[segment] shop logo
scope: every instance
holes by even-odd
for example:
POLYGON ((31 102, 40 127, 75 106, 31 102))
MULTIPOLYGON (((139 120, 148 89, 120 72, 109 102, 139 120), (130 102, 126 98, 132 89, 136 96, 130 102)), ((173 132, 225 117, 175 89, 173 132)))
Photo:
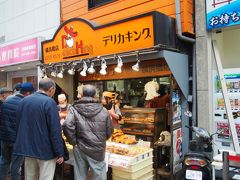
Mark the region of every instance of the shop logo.
POLYGON ((213 0, 212 6, 215 8, 216 6, 222 4, 226 3, 230 4, 232 0, 213 0))
POLYGON ((67 47, 72 48, 74 45, 74 36, 75 38, 78 34, 78 32, 74 32, 73 29, 74 28, 72 24, 69 29, 66 25, 64 28, 65 33, 66 31, 66 35, 62 35, 62 47, 63 49, 67 47))

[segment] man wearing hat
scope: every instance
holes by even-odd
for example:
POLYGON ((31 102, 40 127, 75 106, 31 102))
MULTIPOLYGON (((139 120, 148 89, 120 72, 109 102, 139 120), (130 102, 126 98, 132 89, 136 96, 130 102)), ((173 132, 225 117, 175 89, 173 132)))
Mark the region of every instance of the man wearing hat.
POLYGON ((15 95, 20 93, 22 83, 21 85, 21 83, 17 83, 16 85, 15 83, 13 90, 13 94, 15 95))
POLYGON ((0 175, 1 179, 6 179, 9 167, 10 167, 10 179, 12 180, 16 180, 20 179, 20 169, 23 162, 23 158, 18 156, 15 156, 12 154, 15 141, 16 140, 17 130, 16 114, 19 102, 26 96, 31 95, 34 91, 33 84, 30 82, 26 82, 21 84, 21 88, 20 93, 12 96, 9 96, 3 103, 1 108, 2 112, 2 117, 0 123, 0 132, 1 148, 0 169, 0 175))

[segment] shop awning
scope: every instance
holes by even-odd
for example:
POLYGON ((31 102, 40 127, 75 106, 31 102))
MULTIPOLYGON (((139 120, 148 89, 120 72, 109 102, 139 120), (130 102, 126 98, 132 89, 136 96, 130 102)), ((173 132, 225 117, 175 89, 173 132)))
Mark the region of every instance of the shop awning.
MULTIPOLYGON (((172 74, 176 80, 185 98, 187 99, 189 94, 189 76, 188 59, 188 55, 181 53, 169 50, 162 50, 152 53, 141 54, 140 59, 144 60, 163 59, 165 60, 172 73, 172 74)), ((136 60, 131 57, 126 57, 125 61, 132 62, 136 60)))
POLYGON ((188 62, 188 56, 184 54, 164 50, 159 52, 160 56, 164 58, 172 72, 172 73, 178 84, 182 92, 186 99, 188 98, 189 90, 189 81, 188 62))

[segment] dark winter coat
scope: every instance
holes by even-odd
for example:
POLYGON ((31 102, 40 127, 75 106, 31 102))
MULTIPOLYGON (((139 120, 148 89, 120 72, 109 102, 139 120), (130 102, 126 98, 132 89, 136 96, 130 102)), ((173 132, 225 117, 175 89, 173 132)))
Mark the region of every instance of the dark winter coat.
POLYGON ((70 144, 75 145, 88 156, 93 159, 99 161, 103 161, 105 156, 106 141, 112 134, 113 130, 113 126, 108 111, 98 102, 93 98, 87 97, 83 97, 82 99, 69 108, 70 110, 67 116, 63 125, 63 130, 66 137, 70 144))
POLYGON ((24 96, 19 94, 18 95, 10 96, 4 101, 1 107, 2 117, 1 116, 0 127, 0 140, 1 140, 14 143, 16 139, 17 132, 16 115, 18 105, 24 96))
POLYGON ((17 121, 19 124, 18 128, 18 132, 15 144, 14 153, 16 155, 22 156, 29 157, 42 160, 48 160, 53 159, 57 157, 63 157, 63 146, 60 119, 58 112, 57 106, 56 102, 45 94, 40 92, 35 92, 34 94, 26 97, 21 101, 18 107, 17 112, 17 121))

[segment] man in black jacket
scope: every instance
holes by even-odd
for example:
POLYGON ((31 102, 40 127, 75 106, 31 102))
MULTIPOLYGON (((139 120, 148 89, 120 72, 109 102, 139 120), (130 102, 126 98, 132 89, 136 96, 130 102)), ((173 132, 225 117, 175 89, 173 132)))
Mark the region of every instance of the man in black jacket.
POLYGON ((83 87, 82 98, 71 106, 68 114, 63 125, 63 130, 66 137, 70 144, 75 145, 73 151, 74 156, 76 164, 76 167, 74 167, 74 177, 79 180, 85 180, 87 176, 88 171, 89 167, 93 173, 93 180, 106 180, 106 164, 104 160, 105 156, 106 140, 112 135, 113 129, 112 121, 108 112, 95 98, 96 92, 96 88, 91 85, 84 85, 83 87))
POLYGON ((20 94, 14 95, 7 98, 3 103, 1 108, 2 112, 2 118, 0 122, 0 132, 1 148, 0 169, 0 179, 2 180, 6 180, 8 169, 10 165, 10 176, 11 180, 19 180, 20 178, 20 172, 21 166, 23 162, 23 158, 21 157, 15 156, 12 154, 17 132, 16 117, 17 108, 19 103, 24 97, 29 95, 34 91, 33 84, 29 82, 25 82, 21 86, 20 94))

